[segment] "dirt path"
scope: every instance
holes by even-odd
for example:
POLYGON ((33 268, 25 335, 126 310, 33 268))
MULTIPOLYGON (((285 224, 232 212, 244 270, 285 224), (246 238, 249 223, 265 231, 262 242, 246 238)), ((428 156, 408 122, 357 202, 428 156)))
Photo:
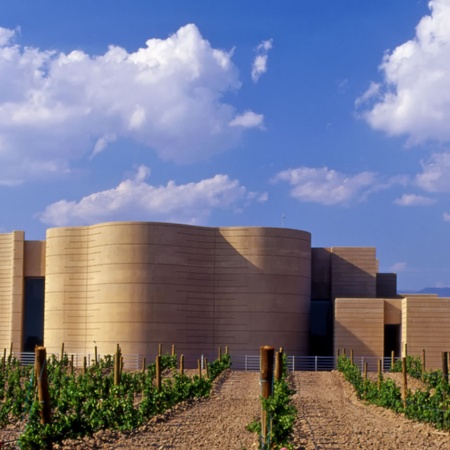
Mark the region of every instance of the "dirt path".
POLYGON ((245 430, 245 426, 257 416, 260 410, 258 373, 233 372, 218 393, 209 400, 201 403, 194 408, 176 416, 170 421, 156 425, 147 433, 142 433, 120 444, 112 446, 113 449, 184 449, 188 450, 203 449, 250 449, 255 439, 253 435, 245 430))
POLYGON ((427 425, 411 421, 388 410, 371 405, 367 406, 357 399, 351 386, 344 381, 342 375, 336 372, 297 372, 294 376, 297 392, 295 399, 296 406, 299 412, 296 423, 295 448, 299 450, 308 450, 331 449, 335 450, 358 449, 389 450, 418 449, 450 449, 450 433, 440 432, 427 425))

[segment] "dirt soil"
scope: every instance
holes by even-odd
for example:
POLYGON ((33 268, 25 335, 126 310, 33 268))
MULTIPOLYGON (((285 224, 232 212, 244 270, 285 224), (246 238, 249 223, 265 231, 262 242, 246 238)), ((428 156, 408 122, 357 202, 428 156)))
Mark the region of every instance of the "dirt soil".
MULTIPOLYGON (((297 390, 294 400, 299 413, 295 425, 294 446, 295 450, 331 449, 335 450, 356 449, 390 450, 417 449, 450 449, 450 434, 436 430, 430 426, 412 421, 383 408, 365 404, 356 398, 352 388, 338 372, 297 372, 292 375, 293 384, 297 390)), ((259 390, 259 373, 228 372, 216 386, 210 398, 205 400, 197 400, 180 405, 164 416, 153 418, 147 425, 128 433, 102 431, 81 440, 69 440, 60 445, 54 445, 54 449, 119 449, 123 450, 140 449, 169 449, 192 450, 200 449, 219 450, 257 450, 257 437, 246 431, 245 426, 260 415, 259 390)))
POLYGON ((450 449, 450 433, 439 431, 428 425, 409 420, 389 410, 372 405, 366 405, 356 398, 352 386, 348 384, 339 372, 296 372, 294 376, 296 390, 295 403, 299 413, 296 423, 295 448, 299 450, 338 449, 362 449, 385 450, 422 449, 450 449))

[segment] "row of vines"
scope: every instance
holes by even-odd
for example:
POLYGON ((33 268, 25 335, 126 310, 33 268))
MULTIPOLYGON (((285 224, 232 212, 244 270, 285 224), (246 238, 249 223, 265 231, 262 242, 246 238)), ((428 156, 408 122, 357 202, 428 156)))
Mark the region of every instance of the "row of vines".
MULTIPOLYGON (((406 359, 406 368, 408 375, 423 381, 424 388, 413 391, 409 389, 406 392, 406 398, 402 398, 401 388, 392 380, 380 374, 380 380, 372 381, 363 377, 359 368, 346 356, 339 356, 338 361, 338 370, 342 372, 347 380, 354 386, 358 398, 373 404, 391 409, 398 413, 404 413, 406 417, 431 424, 440 429, 450 429, 450 390, 448 382, 441 370, 428 371, 422 374, 422 363, 420 359, 409 355, 406 359)), ((392 372, 401 372, 401 360, 392 367, 392 372)))
MULTIPOLYGON (((294 429, 294 424, 297 414, 297 410, 293 403, 293 396, 296 392, 290 385, 289 374, 286 354, 280 350, 279 355, 277 355, 278 362, 272 375, 269 379, 273 384, 271 391, 271 395, 267 398, 261 397, 262 409, 265 413, 262 418, 247 425, 247 430, 258 434, 259 438, 259 449, 265 450, 288 449, 294 449, 290 442, 294 429), (263 426, 262 422, 265 417, 267 432, 263 434, 263 426), (281 367, 277 367, 279 363, 281 367)), ((266 380, 261 380, 262 384, 266 380)))
POLYGON ((159 388, 155 385, 156 367, 154 363, 147 366, 147 370, 136 372, 122 372, 118 386, 114 384, 114 364, 112 355, 104 357, 81 373, 72 370, 67 355, 59 360, 53 356, 47 359, 47 368, 51 414, 51 422, 45 425, 41 424, 41 406, 36 395, 36 383, 33 366, 21 366, 20 361, 10 356, 0 370, 0 427, 4 428, 7 424, 22 422, 23 432, 15 442, 21 449, 33 449, 50 447, 52 442, 58 442, 68 438, 77 438, 104 429, 110 429, 123 431, 137 428, 153 416, 165 412, 176 404, 189 399, 209 396, 213 380, 223 371, 231 365, 230 357, 227 353, 219 359, 208 365, 207 376, 196 375, 191 377, 177 371, 177 355, 161 355, 160 365, 165 375, 159 388))

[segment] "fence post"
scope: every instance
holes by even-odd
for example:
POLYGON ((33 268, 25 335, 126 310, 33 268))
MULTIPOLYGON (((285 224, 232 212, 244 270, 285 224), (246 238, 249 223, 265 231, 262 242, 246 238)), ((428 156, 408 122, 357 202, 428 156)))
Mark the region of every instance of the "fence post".
POLYGON ((402 377, 403 379, 402 388, 403 386, 402 393, 403 406, 405 410, 407 405, 406 403, 407 397, 407 372, 406 357, 402 357, 402 377))
POLYGON ((446 401, 446 391, 448 387, 449 378, 448 367, 448 352, 442 352, 442 369, 443 379, 442 400, 442 410, 443 408, 442 425, 444 429, 445 423, 446 401))
POLYGON ((282 378, 282 353, 278 352, 276 352, 275 355, 275 379, 276 381, 280 381, 282 378))
MULTIPOLYGON (((261 392, 262 398, 268 398, 272 396, 273 376, 274 348, 269 346, 260 347, 260 370, 261 392)), ((266 449, 268 429, 267 424, 268 420, 267 413, 262 406, 261 417, 261 431, 262 449, 266 449)))
POLYGON ((449 379, 448 366, 448 352, 442 352, 442 368, 443 380, 445 384, 448 384, 449 379))
POLYGON ((381 381, 382 377, 381 368, 381 360, 378 360, 378 391, 382 390, 381 389, 381 381))
POLYGON ((161 355, 157 355, 156 358, 156 387, 159 392, 161 389, 161 355))
POLYGON ((369 363, 365 362, 363 364, 363 371, 364 389, 364 398, 366 398, 367 392, 367 376, 368 364, 369 363))
POLYGON ((114 364, 114 385, 117 386, 120 384, 121 364, 121 353, 119 344, 117 344, 116 355, 115 353, 114 364))
POLYGON ((35 349, 35 376, 37 380, 38 386, 38 397, 39 401, 42 406, 40 413, 41 417, 41 424, 45 425, 49 423, 51 414, 49 397, 48 384, 46 361, 46 348, 38 345, 35 349))
POLYGON ((184 356, 182 353, 180 356, 180 364, 179 371, 180 375, 184 375, 184 356))
POLYGON ((422 351, 422 374, 421 378, 422 382, 424 382, 426 369, 426 352, 424 348, 422 351))

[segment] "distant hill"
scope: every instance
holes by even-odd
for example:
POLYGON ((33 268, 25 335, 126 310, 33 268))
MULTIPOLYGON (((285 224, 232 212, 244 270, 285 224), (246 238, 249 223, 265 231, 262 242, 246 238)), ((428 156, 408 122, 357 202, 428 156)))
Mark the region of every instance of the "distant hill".
POLYGON ((440 297, 450 297, 450 287, 437 288, 435 287, 428 287, 419 291, 403 290, 399 290, 399 293, 403 293, 408 294, 406 293, 425 294, 436 294, 440 297))

